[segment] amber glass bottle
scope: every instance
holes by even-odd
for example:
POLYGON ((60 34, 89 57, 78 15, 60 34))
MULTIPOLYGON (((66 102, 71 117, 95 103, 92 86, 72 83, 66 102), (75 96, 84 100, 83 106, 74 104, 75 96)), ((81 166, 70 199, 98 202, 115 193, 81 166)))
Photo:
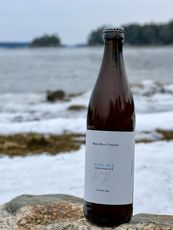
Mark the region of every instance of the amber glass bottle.
POLYGON ((99 75, 91 96, 88 108, 87 122, 86 145, 85 174, 84 212, 85 217, 91 222, 101 226, 115 226, 124 223, 129 222, 132 216, 133 208, 133 195, 134 173, 134 138, 135 116, 133 96, 128 84, 124 65, 122 47, 123 49, 124 32, 124 28, 105 28, 103 32, 104 42, 104 53, 99 75))

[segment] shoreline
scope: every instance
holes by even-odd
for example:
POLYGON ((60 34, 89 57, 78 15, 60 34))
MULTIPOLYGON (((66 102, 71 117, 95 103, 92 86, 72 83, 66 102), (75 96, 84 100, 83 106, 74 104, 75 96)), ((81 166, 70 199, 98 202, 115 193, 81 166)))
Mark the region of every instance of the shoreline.
MULTIPOLYGON (((53 46, 49 46, 45 47, 39 46, 31 47, 29 43, 29 45, 16 45, 12 46, 7 44, 8 45, 1 45, 1 42, 0 44, 0 49, 10 50, 23 49, 35 50, 36 49, 41 49, 45 50, 50 49, 57 49, 55 50, 62 49, 78 49, 95 48, 102 48, 104 47, 104 43, 103 45, 92 45, 94 46, 88 45, 81 45, 83 46, 77 45, 71 45, 53 46)), ((134 45, 124 44, 124 48, 126 49, 127 48, 173 48, 173 44, 163 45, 134 45)))

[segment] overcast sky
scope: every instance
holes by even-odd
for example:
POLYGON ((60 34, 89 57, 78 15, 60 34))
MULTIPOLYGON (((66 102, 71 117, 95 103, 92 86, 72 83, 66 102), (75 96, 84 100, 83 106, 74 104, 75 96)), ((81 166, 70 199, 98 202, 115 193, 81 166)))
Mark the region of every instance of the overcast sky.
POLYGON ((61 39, 63 44, 73 44, 86 42, 87 37, 91 30, 96 28, 102 25, 109 24, 118 26, 125 23, 138 22, 142 23, 147 22, 166 22, 171 19, 173 19, 173 0, 1 0, 0 5, 0 41, 30 41, 35 37, 40 36, 46 33, 50 34, 57 33, 61 39))

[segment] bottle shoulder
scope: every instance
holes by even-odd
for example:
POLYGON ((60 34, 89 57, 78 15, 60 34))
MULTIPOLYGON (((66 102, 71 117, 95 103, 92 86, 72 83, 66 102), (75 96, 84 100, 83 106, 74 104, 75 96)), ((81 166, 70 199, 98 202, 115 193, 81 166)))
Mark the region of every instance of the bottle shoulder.
POLYGON ((135 122, 135 112, 133 96, 131 91, 128 85, 114 85, 108 86, 96 84, 91 96, 88 108, 87 122, 88 128, 95 129, 105 130, 130 131, 134 130, 135 122))
POLYGON ((126 107, 130 106, 134 107, 134 104, 133 95, 126 78, 114 79, 112 80, 109 76, 104 82, 104 78, 99 76, 96 83, 91 95, 90 99, 89 106, 94 107, 100 107, 100 109, 104 107, 108 108, 114 107, 114 108, 119 110, 119 112, 122 112, 126 110, 126 107))

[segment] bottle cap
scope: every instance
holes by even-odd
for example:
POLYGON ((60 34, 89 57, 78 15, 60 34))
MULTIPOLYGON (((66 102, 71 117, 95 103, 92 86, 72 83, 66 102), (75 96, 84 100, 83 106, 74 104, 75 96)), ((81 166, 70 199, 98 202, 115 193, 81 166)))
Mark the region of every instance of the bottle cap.
POLYGON ((115 38, 123 40, 124 38, 124 28, 122 27, 116 27, 108 26, 104 28, 103 31, 103 35, 104 39, 111 39, 115 38))
POLYGON ((116 27, 108 26, 104 28, 103 33, 111 33, 109 32, 116 33, 114 32, 119 33, 124 33, 124 28, 122 27, 116 27))

